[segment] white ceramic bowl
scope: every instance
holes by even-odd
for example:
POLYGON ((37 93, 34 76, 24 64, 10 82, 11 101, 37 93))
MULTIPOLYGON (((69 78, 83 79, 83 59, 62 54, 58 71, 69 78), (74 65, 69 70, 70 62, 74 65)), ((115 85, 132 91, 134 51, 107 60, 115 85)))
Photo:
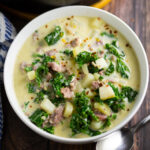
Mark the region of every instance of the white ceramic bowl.
POLYGON ((34 19, 25 26, 19 33, 13 42, 10 48, 6 58, 4 69, 4 79, 5 89, 10 103, 12 107, 21 120, 30 128, 37 133, 47 138, 58 142, 67 143, 74 143, 74 144, 93 142, 123 127, 135 114, 140 107, 144 99, 144 97, 146 93, 148 83, 149 75, 148 63, 144 48, 143 47, 140 41, 136 35, 132 30, 130 27, 117 17, 113 15, 106 11, 90 7, 84 6, 67 6, 69 7, 64 7, 55 9, 47 12, 41 15, 34 19), (100 135, 88 138, 80 139, 65 138, 52 135, 44 131, 36 126, 32 123, 30 121, 25 115, 19 105, 15 94, 13 82, 13 74, 16 57, 23 44, 28 37, 37 29, 48 22, 57 18, 60 18, 68 16, 73 16, 71 15, 78 16, 82 16, 99 17, 106 21, 109 24, 114 27, 123 34, 125 38, 129 41, 131 46, 133 47, 134 51, 137 56, 139 62, 140 70, 140 74, 141 80, 139 93, 136 99, 135 104, 133 108, 129 113, 127 117, 119 124, 115 127, 107 132, 100 135))

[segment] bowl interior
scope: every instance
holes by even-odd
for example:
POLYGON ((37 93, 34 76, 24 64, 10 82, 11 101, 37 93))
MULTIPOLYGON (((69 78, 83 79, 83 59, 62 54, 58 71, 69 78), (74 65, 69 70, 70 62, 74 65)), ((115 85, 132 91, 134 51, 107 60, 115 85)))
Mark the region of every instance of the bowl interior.
POLYGON ((85 143, 95 141, 100 138, 105 136, 116 130, 121 128, 122 127, 132 118, 139 108, 141 104, 143 101, 146 91, 148 83, 148 79, 149 75, 147 58, 145 52, 145 51, 140 41, 136 35, 130 28, 128 25, 127 25, 121 20, 115 16, 103 10, 98 9, 86 6, 67 6, 69 7, 64 7, 55 9, 51 11, 49 11, 41 15, 33 20, 24 27, 19 33, 13 42, 10 48, 6 58, 4 69, 4 79, 5 89, 10 103, 16 113, 25 124, 33 130, 46 138, 65 143, 85 143), (23 44, 28 37, 37 29, 41 26, 52 20, 68 16, 72 16, 72 15, 76 16, 80 16, 99 17, 122 33, 122 34, 130 43, 130 44, 133 48, 139 62, 141 77, 139 94, 138 95, 133 108, 122 122, 112 129, 107 132, 97 136, 88 138, 80 139, 73 139, 60 137, 47 133, 34 125, 24 114, 20 106, 19 105, 15 94, 13 82, 13 74, 16 57, 23 44))

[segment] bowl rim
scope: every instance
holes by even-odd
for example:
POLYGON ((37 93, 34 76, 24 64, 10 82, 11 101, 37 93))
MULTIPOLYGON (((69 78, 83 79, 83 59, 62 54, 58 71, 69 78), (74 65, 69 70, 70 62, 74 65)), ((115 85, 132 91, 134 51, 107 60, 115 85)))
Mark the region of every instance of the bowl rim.
POLYGON ((80 6, 76 5, 74 6, 67 6, 54 9, 46 12, 40 15, 31 21, 20 31, 10 47, 7 55, 6 58, 4 66, 4 81, 5 89, 9 102, 11 105, 11 106, 19 118, 31 129, 42 136, 55 141, 63 143, 68 143, 66 144, 72 143, 76 144, 87 143, 92 142, 104 137, 121 128, 127 123, 131 120, 140 107, 143 101, 147 90, 149 77, 149 70, 147 57, 144 49, 139 39, 133 30, 124 22, 119 18, 116 16, 104 10, 99 9, 87 6, 80 6), (18 39, 17 38, 19 34, 19 37, 22 33, 22 31, 29 27, 33 22, 36 22, 36 20, 41 18, 46 15, 52 12, 55 13, 53 12, 57 13, 59 11, 65 9, 83 9, 87 10, 89 9, 92 11, 101 11, 101 12, 110 16, 114 19, 115 19, 128 29, 132 34, 132 35, 136 40, 140 47, 142 53, 145 60, 145 73, 146 71, 145 78, 145 85, 143 91, 143 93, 140 98, 141 98, 137 105, 128 117, 127 117, 116 126, 108 131, 104 133, 93 137, 77 139, 73 138, 69 138, 61 137, 54 135, 48 133, 39 128, 29 121, 30 120, 25 118, 25 113, 24 116, 21 114, 20 114, 13 102, 12 99, 11 95, 9 91, 10 90, 9 83, 7 80, 7 79, 9 75, 7 74, 8 70, 8 65, 10 64, 9 60, 11 55, 12 49, 18 39))

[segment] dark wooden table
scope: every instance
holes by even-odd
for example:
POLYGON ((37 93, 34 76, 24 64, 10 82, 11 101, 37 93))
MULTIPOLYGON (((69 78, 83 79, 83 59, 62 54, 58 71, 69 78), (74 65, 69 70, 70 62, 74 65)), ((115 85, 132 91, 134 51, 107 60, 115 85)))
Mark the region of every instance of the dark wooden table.
MULTIPOLYGON (((7 99, 3 86, 1 86, 2 96, 3 96, 4 122, 4 131, 2 143, 2 150, 58 150, 95 150, 95 144, 77 145, 70 145, 60 144, 46 139, 38 135, 32 131, 25 125, 22 122, 17 116, 12 109, 7 99)), ((112 0, 112 2, 104 8, 106 10, 116 15, 126 22, 137 34, 142 42, 146 51, 147 55, 150 61, 150 0, 112 0)), ((134 146, 133 150, 150 150, 150 124, 147 124, 144 128, 140 129, 135 135, 134 140, 134 146)), ((150 113, 150 94, 147 90, 147 94, 143 103, 140 109, 136 114, 132 120, 132 121, 128 123, 128 126, 131 126, 137 123, 141 119, 150 113)), ((17 18, 11 15, 6 13, 7 17, 10 19, 17 29, 18 32, 28 21, 26 20, 22 20, 21 18, 17 18)), ((84 1, 86 5, 86 0, 84 0, 84 1)), ((89 1, 92 2, 92 0, 89 1)))

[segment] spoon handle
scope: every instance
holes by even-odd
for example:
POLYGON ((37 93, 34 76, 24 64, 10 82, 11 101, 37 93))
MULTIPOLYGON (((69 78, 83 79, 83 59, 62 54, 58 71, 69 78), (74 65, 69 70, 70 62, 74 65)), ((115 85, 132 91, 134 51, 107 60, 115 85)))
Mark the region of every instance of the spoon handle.
POLYGON ((134 133, 141 127, 150 121, 150 114, 144 118, 135 125, 132 127, 131 128, 132 133, 134 133))

